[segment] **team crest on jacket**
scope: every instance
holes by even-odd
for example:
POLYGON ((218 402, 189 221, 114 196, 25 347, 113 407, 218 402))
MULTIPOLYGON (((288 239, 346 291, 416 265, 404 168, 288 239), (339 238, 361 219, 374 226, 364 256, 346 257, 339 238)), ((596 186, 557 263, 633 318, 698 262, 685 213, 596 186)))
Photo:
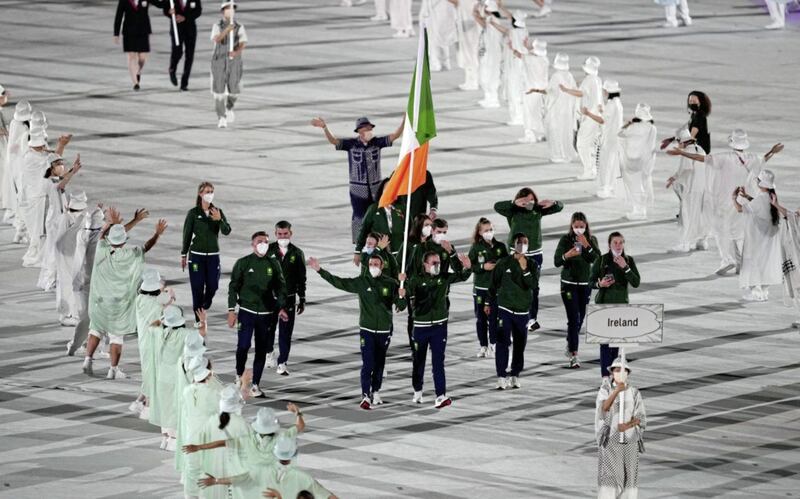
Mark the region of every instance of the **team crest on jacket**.
POLYGON ((273 270, 272 267, 267 267, 266 270, 267 275, 270 276, 273 274, 273 270))
POLYGON ((294 263, 296 261, 296 257, 297 256, 293 255, 291 256, 290 257, 290 263, 294 263))
POLYGON ((389 296, 389 289, 385 287, 383 288, 382 289, 382 295, 385 296, 389 296))

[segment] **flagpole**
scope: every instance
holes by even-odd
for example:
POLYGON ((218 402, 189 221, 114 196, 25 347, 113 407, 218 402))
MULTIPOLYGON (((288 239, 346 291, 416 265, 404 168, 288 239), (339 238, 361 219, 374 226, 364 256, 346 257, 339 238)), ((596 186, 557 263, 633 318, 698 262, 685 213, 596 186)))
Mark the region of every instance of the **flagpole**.
MULTIPOLYGON (((235 26, 234 22, 235 6, 235 0, 231 0, 230 9, 231 7, 231 13, 230 22, 234 29, 229 33, 229 53, 234 51, 234 44, 235 26)), ((231 55, 230 57, 232 60, 233 58, 231 55)))
POLYGON ((171 16, 172 26, 173 29, 175 46, 179 46, 180 44, 178 36, 178 30, 176 18, 174 0, 170 0, 170 8, 172 12, 171 16))
MULTIPOLYGON (((426 47, 425 41, 426 35, 426 27, 424 23, 420 23, 420 35, 418 45, 418 53, 415 71, 413 115, 410 126, 411 132, 416 135, 416 131, 419 114, 419 105, 420 91, 426 47)), ((410 219, 413 171, 414 171, 414 148, 412 148, 410 154, 410 161, 408 171, 408 178, 406 208, 406 214, 404 222, 404 232, 403 251, 401 268, 404 273, 406 268, 408 251, 408 235, 410 219)), ((400 286, 404 288, 404 281, 401 281, 400 286)))
MULTIPOLYGON (((624 414, 625 410, 625 391, 621 391, 619 397, 619 424, 625 424, 625 418, 624 414)), ((622 366, 620 369, 621 372, 626 372, 625 365, 626 367, 626 361, 625 357, 624 348, 620 348, 620 357, 622 362, 622 366)), ((619 443, 625 443, 625 431, 619 433, 619 443)), ((627 388, 627 377, 625 377, 626 390, 627 388)))

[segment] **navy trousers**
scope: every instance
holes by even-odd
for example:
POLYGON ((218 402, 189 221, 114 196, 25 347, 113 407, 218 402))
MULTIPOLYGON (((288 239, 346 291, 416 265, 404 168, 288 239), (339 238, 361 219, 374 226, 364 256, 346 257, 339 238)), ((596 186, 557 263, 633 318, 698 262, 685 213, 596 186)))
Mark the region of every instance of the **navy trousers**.
MULTIPOLYGON (((538 315, 539 303, 539 293, 540 289, 537 283, 537 287, 533 289, 531 305, 529 311, 530 319, 537 320, 538 315)), ((533 259, 537 266, 537 275, 540 275, 542 265, 543 261, 543 256, 540 252, 539 254, 533 255, 533 259)))
POLYGON ((473 289, 474 307, 474 312, 476 319, 476 330, 480 346, 487 347, 489 343, 494 344, 496 343, 498 313, 495 299, 490 302, 488 290, 473 289), (488 304, 491 308, 490 314, 487 316, 484 311, 484 306, 488 304))
POLYGON ((390 344, 392 333, 373 333, 362 329, 360 332, 360 345, 362 357, 362 366, 360 376, 361 380, 362 394, 365 396, 370 396, 381 389, 387 352, 390 344))
POLYGON ((577 353, 579 346, 579 336, 586 313, 586 308, 591 296, 591 286, 569 284, 561 283, 561 295, 565 308, 567 316, 567 347, 570 353, 577 353))
POLYGON ((193 311, 202 308, 208 312, 219 286, 220 274, 220 260, 219 255, 200 255, 190 253, 188 261, 189 273, 192 295, 193 311))
POLYGON ((422 391, 424 372, 428 348, 430 347, 431 353, 432 373, 436 395, 438 397, 446 394, 446 381, 444 364, 447 335, 447 323, 423 327, 415 326, 414 333, 415 352, 414 357, 414 372, 412 378, 412 384, 415 391, 422 391))
POLYGON ((518 376, 524 367, 524 353, 527 341, 527 322, 529 319, 529 314, 518 314, 512 313, 506 310, 500 309, 499 312, 499 328, 498 326, 495 360, 497 377, 502 378, 509 376, 518 376), (513 344, 512 357, 510 369, 508 369, 509 357, 509 352, 512 342, 513 344))
POLYGON ((253 337, 255 337, 255 354, 253 364, 253 376, 252 383, 258 385, 260 381, 263 371, 268 350, 267 337, 273 314, 256 314, 242 310, 238 313, 239 328, 238 329, 238 341, 236 353, 236 369, 237 375, 241 376, 244 372, 250 347, 253 337))
POLYGON ((272 353, 274 349, 275 332, 278 331, 278 339, 279 353, 277 361, 278 364, 283 364, 287 362, 291 346, 291 342, 296 314, 295 296, 287 297, 285 308, 288 316, 288 321, 281 321, 278 316, 279 315, 274 313, 267 336, 268 353, 272 353))

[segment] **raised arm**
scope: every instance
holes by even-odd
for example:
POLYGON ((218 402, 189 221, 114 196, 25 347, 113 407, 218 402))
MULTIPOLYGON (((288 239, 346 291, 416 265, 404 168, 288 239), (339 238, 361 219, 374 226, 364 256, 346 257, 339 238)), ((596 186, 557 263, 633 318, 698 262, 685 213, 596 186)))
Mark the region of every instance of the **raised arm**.
POLYGON ((60 156, 63 156, 64 151, 66 147, 70 142, 73 136, 72 134, 65 134, 60 136, 57 142, 56 148, 54 152, 60 156))
POLYGON ((389 139, 392 143, 396 140, 402 136, 405 122, 405 114, 404 114, 400 124, 396 130, 389 135, 389 139))
POLYGON ((78 154, 74 162, 72 167, 64 176, 57 186, 60 191, 64 190, 74 175, 78 173, 81 168, 80 155, 78 154))
POLYGON ((141 208, 136 210, 132 219, 124 225, 125 231, 129 232, 139 223, 145 219, 149 217, 149 212, 146 208, 141 208))
POLYGON ((149 240, 145 242, 144 247, 144 252, 146 253, 155 246, 159 239, 163 234, 167 227, 167 221, 164 219, 159 219, 156 226, 153 236, 149 240))
POLYGON ((776 143, 764 156, 764 162, 766 162, 770 160, 774 155, 779 153, 784 149, 784 145, 781 143, 776 143))
POLYGON ((666 155, 678 156, 682 156, 690 159, 696 161, 704 163, 705 161, 705 156, 700 154, 690 153, 682 149, 678 148, 674 148, 666 151, 666 155))
POLYGON ((328 142, 337 147, 339 147, 342 141, 332 134, 323 118, 319 117, 316 117, 311 120, 311 125, 318 128, 322 129, 328 142))

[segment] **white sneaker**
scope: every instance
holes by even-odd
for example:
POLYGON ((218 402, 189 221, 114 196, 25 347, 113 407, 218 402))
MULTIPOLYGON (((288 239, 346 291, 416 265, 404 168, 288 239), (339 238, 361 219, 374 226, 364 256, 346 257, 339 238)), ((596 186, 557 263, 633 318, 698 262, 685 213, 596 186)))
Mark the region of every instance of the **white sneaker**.
POLYGON ((225 117, 228 124, 231 124, 235 122, 235 113, 233 109, 227 109, 226 111, 226 115, 225 117))
POLYGON ((452 404, 452 400, 448 397, 445 395, 443 395, 436 398, 434 406, 437 409, 441 409, 445 407, 449 406, 452 404))
POLYGON ((583 173, 576 178, 579 180, 592 180, 596 179, 596 174, 588 173, 583 173))
POLYGON ((71 352, 73 341, 71 340, 67 342, 66 348, 67 352, 67 356, 72 356, 75 354, 71 352))
POLYGON ((129 377, 121 369, 121 368, 113 366, 109 368, 106 379, 112 380, 117 379, 125 379, 129 377))
POLYGON ((371 410, 371 407, 372 403, 369 397, 365 395, 362 399, 362 400, 359 406, 363 409, 366 410, 371 410))
POLYGON ((65 327, 73 327, 77 325, 78 321, 77 319, 71 316, 65 316, 60 318, 60 324, 65 327))
POLYGON ((375 405, 381 405, 384 403, 383 402, 379 394, 379 392, 373 392, 372 397, 372 404, 375 405))
POLYGON ((168 437, 166 445, 164 449, 165 450, 169 452, 174 452, 176 449, 176 438, 172 437, 168 437))
POLYGON ((412 401, 413 403, 422 404, 423 402, 423 398, 422 391, 415 391, 413 395, 412 401))
POLYGON ((276 370, 277 375, 288 376, 290 374, 285 363, 281 363, 283 364, 279 364, 276 370))
POLYGON ((662 27, 665 28, 677 28, 678 26, 678 21, 676 20, 672 21, 667 21, 662 24, 662 27))
POLYGON ((388 20, 388 16, 384 15, 386 14, 382 14, 380 15, 376 15, 371 17, 370 20, 375 22, 386 21, 388 20))
POLYGON ((771 30, 775 30, 782 29, 785 27, 784 23, 778 22, 774 22, 764 27, 766 28, 764 29, 771 30))
POLYGON ((276 364, 274 352, 268 352, 266 356, 266 367, 272 369, 276 367, 276 364))
POLYGON ((523 126, 524 124, 525 123, 520 120, 520 121, 511 120, 505 123, 508 126, 523 126))
POLYGON ((139 414, 139 419, 145 420, 149 420, 149 415, 150 409, 149 411, 149 406, 145 405, 142 410, 139 414))
POLYGON ((235 382, 234 382, 237 387, 241 388, 241 377, 238 375, 236 375, 235 378, 235 382))
POLYGON ((227 128, 227 121, 225 117, 220 117, 218 123, 218 128, 227 128))
POLYGON ((166 435, 162 435, 162 439, 159 447, 161 450, 165 450, 169 439, 170 438, 166 435))
POLYGON ((746 288, 744 291, 742 296, 744 301, 759 301, 757 294, 756 294, 752 288, 746 288))
POLYGON ((708 240, 706 239, 702 239, 696 242, 696 249, 699 250, 704 250, 702 251, 708 250, 709 246, 708 240))
POLYGON ((500 106, 499 102, 494 100, 493 101, 485 100, 485 99, 478 102, 479 105, 484 108, 499 108, 500 106))
POLYGON ((474 91, 479 89, 478 85, 472 84, 462 83, 458 85, 458 88, 463 91, 474 91))
POLYGON ((495 357, 496 345, 491 343, 487 352, 487 358, 493 358, 495 357))
POLYGON ((84 374, 91 375, 93 375, 93 359, 89 357, 85 357, 83 365, 83 370, 84 374))
POLYGON ((129 412, 139 415, 142 411, 144 409, 144 405, 142 401, 138 400, 132 401, 128 408, 129 412))
POLYGON ((496 386, 496 390, 504 390, 508 388, 508 379, 503 377, 498 377, 500 378, 497 378, 496 386))
POLYGON ((395 38, 409 38, 410 36, 410 32, 406 30, 400 29, 402 30, 397 30, 392 36, 395 38))
POLYGON ((693 22, 692 18, 687 16, 687 17, 682 18, 682 20, 683 24, 687 27, 692 26, 693 22))
POLYGON ((691 246, 688 244, 677 244, 669 249, 668 252, 671 253, 689 253, 691 250, 691 246))
POLYGON ((253 384, 250 389, 250 393, 251 397, 255 398, 259 398, 264 396, 264 394, 256 384, 253 384))
POLYGON ((486 358, 487 356, 487 351, 488 351, 487 347, 481 346, 478 353, 477 354, 477 358, 486 358))
POLYGON ((511 378, 510 376, 509 386, 512 388, 516 389, 521 388, 521 384, 518 377, 512 376, 511 378))

